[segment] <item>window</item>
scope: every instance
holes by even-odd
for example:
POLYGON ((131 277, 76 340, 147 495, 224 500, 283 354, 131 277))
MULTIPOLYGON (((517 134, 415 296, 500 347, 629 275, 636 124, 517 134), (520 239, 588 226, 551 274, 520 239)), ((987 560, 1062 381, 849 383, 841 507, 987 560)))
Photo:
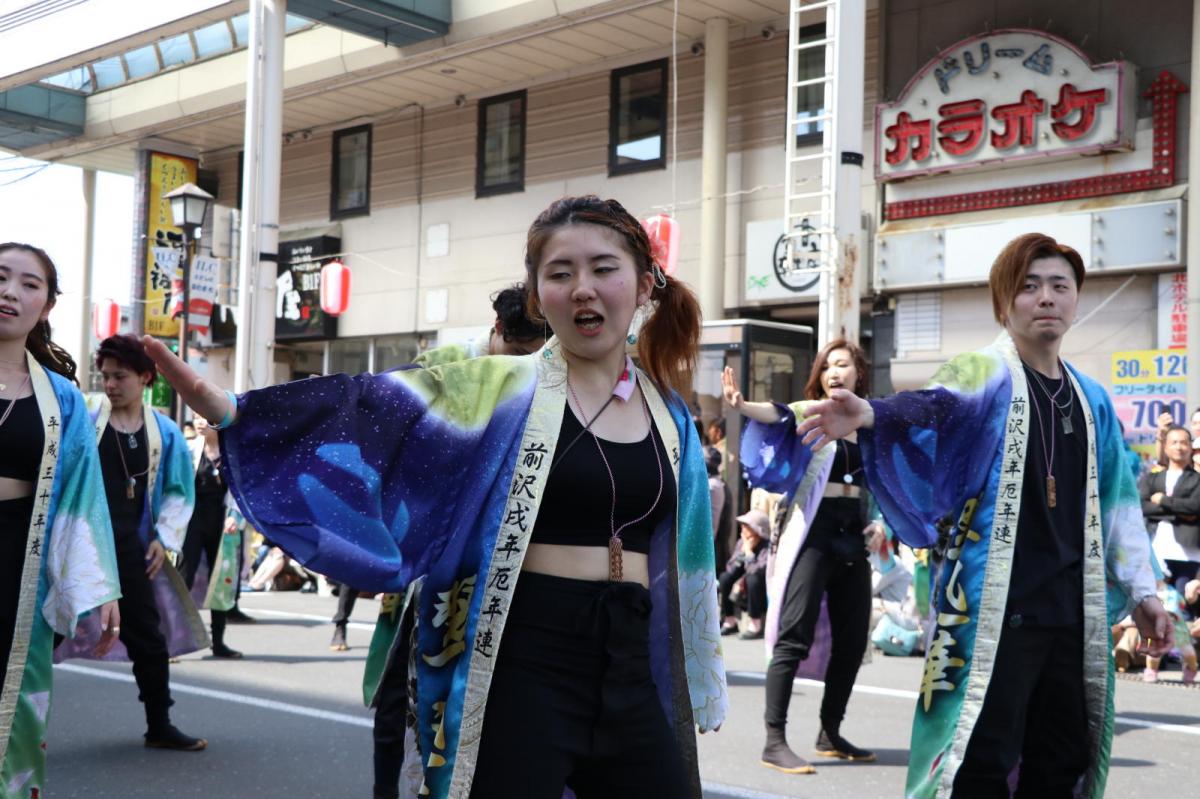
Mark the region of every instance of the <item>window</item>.
POLYGON ((610 119, 609 176, 655 169, 665 168, 667 62, 663 60, 616 70, 612 73, 610 95, 610 119))
MULTIPOLYGON (((825 84, 818 83, 797 88, 797 111, 796 126, 797 144, 809 144, 820 141, 825 127, 825 121, 813 119, 824 114, 825 84)), ((825 75, 825 47, 813 47, 798 52, 798 69, 797 80, 802 81, 820 78, 825 75)), ((802 27, 799 33, 799 43, 803 44, 824 39, 826 35, 826 29, 824 24, 802 27)))
POLYGON ((140 78, 160 71, 161 67, 154 45, 148 45, 128 52, 124 54, 126 65, 130 79, 140 78))
POLYGON ((374 339, 374 353, 372 370, 377 373, 393 368, 411 364, 421 352, 418 334, 399 334, 374 339))
POLYGON ((478 109, 476 197, 523 191, 524 185, 526 91, 513 93, 481 100, 478 109))
POLYGON ((336 219, 369 214, 371 143, 372 130, 370 124, 336 131, 333 135, 333 152, 331 206, 330 217, 336 219))
POLYGON ((364 373, 370 369, 370 349, 371 341, 368 337, 358 339, 335 339, 329 342, 329 374, 341 373, 353 375, 364 373))
POLYGON ((937 292, 920 292, 900 295, 897 299, 895 314, 895 347, 898 358, 906 358, 911 351, 941 351, 941 294, 937 292))

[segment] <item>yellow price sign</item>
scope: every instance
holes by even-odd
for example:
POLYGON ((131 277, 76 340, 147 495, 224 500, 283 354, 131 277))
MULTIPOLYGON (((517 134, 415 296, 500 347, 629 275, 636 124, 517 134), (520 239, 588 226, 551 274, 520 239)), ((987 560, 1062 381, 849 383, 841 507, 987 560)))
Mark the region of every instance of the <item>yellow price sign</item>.
POLYGON ((1114 386, 1120 385, 1166 383, 1181 383, 1186 381, 1187 373, 1187 358, 1182 350, 1139 350, 1115 352, 1112 356, 1112 370, 1111 381, 1114 386))

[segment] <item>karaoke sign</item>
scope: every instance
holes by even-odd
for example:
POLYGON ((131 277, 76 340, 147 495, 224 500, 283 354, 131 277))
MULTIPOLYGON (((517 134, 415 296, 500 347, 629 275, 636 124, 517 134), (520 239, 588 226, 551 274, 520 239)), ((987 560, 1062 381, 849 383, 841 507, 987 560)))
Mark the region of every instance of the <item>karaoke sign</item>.
POLYGON ((880 104, 876 109, 876 177, 884 181, 1010 164, 1016 162, 1132 149, 1135 126, 1136 100, 1136 68, 1124 61, 1093 65, 1084 53, 1066 40, 1034 30, 1007 29, 972 37, 940 53, 914 76, 896 102, 880 104))

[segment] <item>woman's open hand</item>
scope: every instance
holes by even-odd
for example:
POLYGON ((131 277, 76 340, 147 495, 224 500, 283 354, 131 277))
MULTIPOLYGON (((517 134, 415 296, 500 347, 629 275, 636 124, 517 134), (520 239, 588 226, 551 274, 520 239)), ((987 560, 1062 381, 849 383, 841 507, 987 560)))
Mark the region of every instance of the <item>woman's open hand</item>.
POLYGON ((143 337, 143 343, 147 354, 155 363, 159 372, 178 393, 186 405, 213 424, 219 424, 231 409, 229 400, 224 391, 214 384, 201 378, 197 373, 156 339, 148 335, 143 337))
POLYGON ((833 440, 845 438, 858 429, 873 427, 874 412, 870 403, 845 389, 833 389, 829 394, 829 398, 808 405, 805 410, 806 415, 796 428, 804 444, 811 446, 814 450, 818 450, 833 440))
POLYGON ((727 365, 723 371, 721 377, 723 396, 727 404, 734 410, 739 410, 744 403, 743 397, 740 391, 737 389, 732 368, 727 365))

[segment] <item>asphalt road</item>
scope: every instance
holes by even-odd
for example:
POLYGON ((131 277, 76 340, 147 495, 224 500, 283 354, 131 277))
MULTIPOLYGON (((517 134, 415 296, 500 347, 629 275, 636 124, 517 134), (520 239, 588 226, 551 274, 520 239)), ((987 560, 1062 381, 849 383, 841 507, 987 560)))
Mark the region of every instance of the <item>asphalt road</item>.
MULTIPOLYGON (((48 797, 74 797, 371 797, 371 714, 361 703, 361 674, 378 602, 360 599, 349 633, 351 651, 337 654, 327 650, 336 599, 294 593, 246 595, 241 605, 260 621, 254 626, 230 626, 226 642, 247 653, 244 661, 219 661, 198 653, 172 667, 173 720, 183 731, 209 739, 207 752, 177 753, 143 748, 144 719, 128 665, 74 661, 56 668, 54 696, 50 719, 48 797)), ((817 775, 789 776, 761 767, 764 655, 762 644, 725 638, 731 698, 730 715, 720 732, 699 737, 706 799, 772 799, 783 796, 841 799, 902 796, 912 711, 921 670, 921 660, 876 657, 862 668, 842 732, 853 742, 878 752, 878 762, 864 765, 816 759, 817 775)), ((1109 789, 1110 796, 1166 796, 1200 779, 1200 690, 1176 684, 1143 685, 1140 681, 1120 680, 1117 689, 1117 722, 1109 789)), ((793 748, 807 757, 816 734, 821 685, 797 681, 791 709, 789 735, 793 748)))

